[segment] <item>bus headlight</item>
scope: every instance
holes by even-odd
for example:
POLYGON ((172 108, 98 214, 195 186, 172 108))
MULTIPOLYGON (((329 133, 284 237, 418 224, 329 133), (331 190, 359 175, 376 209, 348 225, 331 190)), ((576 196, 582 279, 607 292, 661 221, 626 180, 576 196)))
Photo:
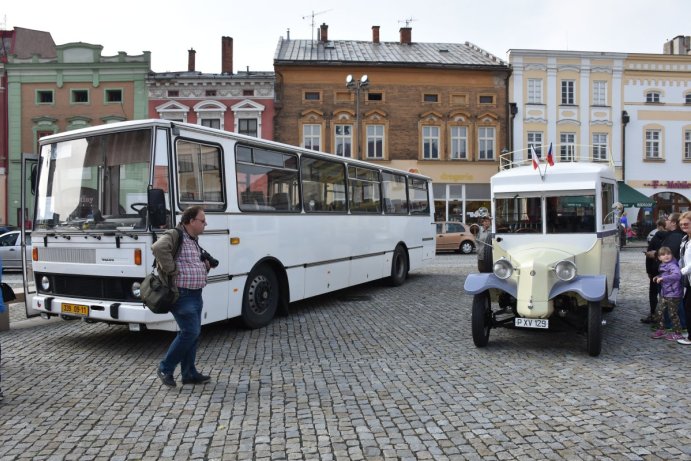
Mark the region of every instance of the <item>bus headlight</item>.
POLYGON ((503 280, 509 278, 513 272, 513 268, 509 261, 505 259, 500 259, 494 263, 493 267, 493 271, 494 275, 503 280))
POLYGON ((45 291, 49 291, 50 287, 50 281, 48 277, 46 276, 42 276, 41 281, 41 288, 45 291))
POLYGON ((140 289, 141 285, 140 282, 135 282, 132 284, 131 291, 133 295, 133 296, 139 298, 141 294, 140 289))
POLYGON ((554 270, 557 278, 563 281, 570 281, 574 279, 577 274, 577 270, 576 266, 572 261, 564 260, 559 262, 554 266, 554 270))

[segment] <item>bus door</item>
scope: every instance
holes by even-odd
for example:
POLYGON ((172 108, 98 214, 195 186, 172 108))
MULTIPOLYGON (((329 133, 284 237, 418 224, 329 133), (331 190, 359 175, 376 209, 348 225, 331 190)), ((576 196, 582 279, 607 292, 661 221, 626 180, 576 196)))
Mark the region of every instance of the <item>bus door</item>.
POLYGON ((24 296, 27 317, 39 316, 40 312, 31 308, 33 296, 36 294, 36 289, 31 260, 31 242, 30 238, 33 225, 33 221, 35 200, 35 192, 37 184, 38 162, 38 156, 35 154, 22 153, 21 174, 21 202, 22 218, 20 223, 21 233, 21 249, 22 253, 25 257, 22 258, 22 269, 24 296))

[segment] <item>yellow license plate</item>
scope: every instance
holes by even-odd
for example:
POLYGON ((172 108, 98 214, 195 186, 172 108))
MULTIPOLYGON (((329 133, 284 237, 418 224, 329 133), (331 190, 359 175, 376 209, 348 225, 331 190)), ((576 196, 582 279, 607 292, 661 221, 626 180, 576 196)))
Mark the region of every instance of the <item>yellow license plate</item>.
POLYGON ((62 303, 62 314, 68 314, 82 316, 89 316, 89 307, 85 305, 81 305, 66 303, 62 303))

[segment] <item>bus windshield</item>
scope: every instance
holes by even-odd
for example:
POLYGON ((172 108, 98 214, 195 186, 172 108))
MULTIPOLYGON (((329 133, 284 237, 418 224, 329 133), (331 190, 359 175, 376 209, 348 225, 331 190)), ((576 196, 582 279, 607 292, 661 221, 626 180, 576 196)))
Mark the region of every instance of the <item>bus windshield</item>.
POLYGON ((596 233, 595 210, 595 195, 578 195, 522 197, 517 194, 516 197, 495 199, 496 221, 496 233, 543 233, 543 220, 546 224, 546 233, 551 234, 582 233, 596 233), (542 199, 545 203, 544 216, 543 214, 542 199))
POLYGON ((40 174, 37 184, 37 199, 35 229, 114 229, 120 227, 133 229, 145 227, 147 191, 152 144, 151 129, 106 134, 44 145, 39 158, 40 174))

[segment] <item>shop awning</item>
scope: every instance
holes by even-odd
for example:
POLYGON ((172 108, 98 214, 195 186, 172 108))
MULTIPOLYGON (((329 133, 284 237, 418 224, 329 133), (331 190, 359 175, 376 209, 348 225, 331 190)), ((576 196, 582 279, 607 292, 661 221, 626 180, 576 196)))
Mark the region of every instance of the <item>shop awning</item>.
POLYGON ((652 207, 655 205, 655 201, 629 186, 622 181, 618 181, 619 202, 622 203, 625 208, 632 207, 643 208, 652 207))

